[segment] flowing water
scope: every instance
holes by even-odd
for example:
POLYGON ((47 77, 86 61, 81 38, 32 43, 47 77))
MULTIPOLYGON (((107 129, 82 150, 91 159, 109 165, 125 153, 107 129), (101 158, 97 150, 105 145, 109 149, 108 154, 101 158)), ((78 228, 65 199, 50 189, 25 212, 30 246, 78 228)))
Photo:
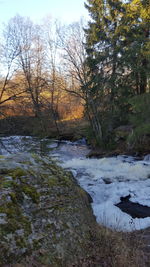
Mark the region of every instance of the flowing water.
POLYGON ((90 151, 84 139, 74 142, 51 140, 45 139, 41 140, 37 138, 17 136, 11 136, 9 137, 1 137, 0 142, 0 154, 5 155, 12 153, 37 153, 43 156, 51 156, 56 159, 57 163, 66 169, 71 170, 74 176, 80 185, 82 187, 89 193, 93 200, 92 205, 93 211, 98 222, 116 230, 129 231, 143 229, 150 226, 150 217, 140 218, 133 218, 125 212, 122 212, 120 208, 116 206, 120 201, 121 197, 125 199, 130 195, 130 200, 134 203, 138 203, 145 206, 150 207, 150 157, 148 154, 144 160, 137 160, 132 157, 126 156, 120 156, 97 159, 89 159, 85 157, 90 151))

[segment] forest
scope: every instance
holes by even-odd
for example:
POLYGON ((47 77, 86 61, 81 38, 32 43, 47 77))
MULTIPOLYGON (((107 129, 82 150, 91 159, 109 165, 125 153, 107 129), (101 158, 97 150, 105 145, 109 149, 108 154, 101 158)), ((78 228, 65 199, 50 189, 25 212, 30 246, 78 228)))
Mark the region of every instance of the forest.
MULTIPOLYGON (((4 133, 11 134, 12 127, 11 122, 17 121, 32 124, 32 134, 49 136, 53 128, 55 136, 63 135, 60 125, 65 121, 78 121, 85 126, 84 134, 92 145, 112 149, 119 140, 124 140, 124 135, 128 147, 140 150, 145 146, 148 152, 150 129, 150 80, 149 76, 150 64, 150 42, 149 38, 150 20, 149 0, 117 1, 88 0, 85 4, 90 16, 89 22, 81 20, 70 25, 63 25, 59 22, 46 17, 41 25, 34 24, 29 18, 16 15, 3 27, 0 44, 1 65, 0 80, 0 120, 4 133), (121 132, 120 137, 116 136, 116 131, 121 132)), ((31 130, 27 129, 30 135, 31 130)))

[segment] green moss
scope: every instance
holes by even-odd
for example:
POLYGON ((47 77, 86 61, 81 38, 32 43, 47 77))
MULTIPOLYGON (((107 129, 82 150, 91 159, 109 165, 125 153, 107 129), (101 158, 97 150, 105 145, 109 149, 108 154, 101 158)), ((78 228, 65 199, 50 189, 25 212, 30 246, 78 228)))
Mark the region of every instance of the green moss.
POLYGON ((35 172, 32 168, 29 168, 28 171, 29 176, 30 174, 30 178, 31 176, 37 178, 37 176, 35 172))
POLYGON ((45 164, 49 170, 50 170, 53 175, 58 175, 60 171, 60 167, 56 166, 57 165, 52 162, 51 164, 45 164))
POLYGON ((19 178, 23 176, 26 176, 27 172, 21 168, 17 168, 13 170, 11 174, 12 178, 14 179, 19 178))
POLYGON ((3 179, 1 182, 1 185, 0 186, 3 188, 8 188, 12 187, 12 181, 8 181, 3 179))
POLYGON ((14 192, 10 192, 9 194, 13 203, 17 204, 17 198, 15 193, 14 192))
POLYGON ((17 219, 11 218, 11 220, 8 220, 8 223, 3 225, 2 224, 1 230, 4 236, 10 233, 13 233, 20 228, 18 228, 18 224, 16 220, 17 219))
POLYGON ((19 185, 17 182, 13 181, 4 182, 4 186, 6 187, 11 186, 13 190, 14 191, 9 193, 9 194, 13 203, 18 203, 16 202, 22 203, 24 199, 24 194, 31 198, 34 203, 38 203, 39 201, 40 195, 37 191, 32 185, 22 182, 21 179, 19 179, 20 181, 19 185))
POLYGON ((20 211, 19 207, 11 202, 9 202, 0 207, 0 212, 5 213, 6 213, 7 217, 12 219, 16 217, 16 216, 20 216, 20 211))
POLYGON ((34 187, 28 184, 24 184, 24 186, 23 184, 21 188, 22 192, 23 192, 28 196, 31 198, 34 203, 38 203, 40 198, 40 195, 34 187))
POLYGON ((17 202, 19 203, 23 203, 24 197, 22 189, 22 184, 19 184, 14 181, 13 184, 13 193, 10 193, 11 200, 15 203, 17 202))
POLYGON ((58 179, 54 176, 50 176, 52 177, 48 177, 46 181, 46 182, 48 185, 48 186, 52 187, 57 185, 58 183, 58 179))
POLYGON ((1 234, 3 234, 14 233, 16 230, 24 228, 25 233, 28 234, 31 232, 31 226, 29 221, 27 217, 23 215, 23 213, 20 207, 15 203, 9 202, 0 207, 0 213, 5 213, 7 217, 6 218, 7 222, 8 223, 1 226, 1 234))
POLYGON ((22 248, 26 247, 27 243, 26 245, 26 241, 24 237, 16 237, 16 239, 15 239, 17 247, 22 248))
POLYGON ((72 185, 72 181, 70 180, 70 176, 69 178, 66 174, 65 177, 64 175, 61 182, 63 185, 70 186, 72 185))

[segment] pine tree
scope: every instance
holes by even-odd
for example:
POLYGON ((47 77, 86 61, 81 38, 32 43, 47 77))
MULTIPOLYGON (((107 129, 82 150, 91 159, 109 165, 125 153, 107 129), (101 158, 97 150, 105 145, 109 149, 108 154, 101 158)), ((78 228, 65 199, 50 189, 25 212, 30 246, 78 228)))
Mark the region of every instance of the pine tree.
POLYGON ((122 58, 125 66, 127 70, 130 74, 130 81, 132 81, 130 85, 135 92, 135 94, 140 94, 145 93, 149 90, 148 87, 148 78, 150 71, 150 42, 149 38, 150 26, 150 12, 149 1, 145 0, 133 0, 128 3, 124 5, 125 10, 125 14, 121 21, 120 28, 120 32, 122 36, 122 58))
POLYGON ((88 9, 92 19, 89 23, 87 29, 85 30, 86 34, 86 43, 87 59, 86 63, 89 68, 89 74, 90 80, 88 84, 88 88, 90 88, 90 97, 94 100, 94 104, 96 111, 96 113, 100 119, 102 126, 103 140, 106 140, 109 133, 112 129, 114 124, 117 104, 116 94, 117 94, 120 81, 120 66, 119 49, 120 43, 118 37, 118 26, 121 15, 120 15, 123 10, 122 5, 120 1, 111 1, 97 0, 95 1, 88 1, 88 6, 86 3, 86 8, 88 9))
POLYGON ((95 111, 92 115, 93 121, 96 116, 100 122, 102 130, 102 139, 106 142, 113 128, 118 124, 127 122, 129 107, 129 98, 134 95, 144 93, 148 91, 149 55, 149 10, 148 1, 133 0, 127 2, 119 0, 114 1, 110 0, 88 0, 85 6, 89 11, 91 18, 85 31, 86 37, 86 44, 87 58, 85 63, 88 67, 88 72, 89 80, 85 90, 87 90, 95 111))

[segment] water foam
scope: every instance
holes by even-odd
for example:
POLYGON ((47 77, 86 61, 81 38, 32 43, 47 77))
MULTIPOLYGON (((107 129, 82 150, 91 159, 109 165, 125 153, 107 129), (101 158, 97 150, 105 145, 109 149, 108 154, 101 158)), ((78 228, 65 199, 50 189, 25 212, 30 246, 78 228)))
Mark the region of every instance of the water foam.
POLYGON ((138 219, 134 219, 129 215, 123 212, 117 207, 114 205, 120 202, 120 197, 124 196, 131 195, 131 201, 138 203, 143 205, 150 206, 150 164, 145 165, 145 161, 134 161, 133 158, 117 157, 112 158, 92 159, 82 159, 76 158, 63 162, 65 163, 60 164, 65 168, 74 170, 76 174, 76 178, 79 182, 82 187, 90 194, 93 199, 92 208, 98 222, 103 224, 111 228, 115 228, 116 230, 127 231, 137 230, 145 228, 150 226, 150 218, 138 219))

